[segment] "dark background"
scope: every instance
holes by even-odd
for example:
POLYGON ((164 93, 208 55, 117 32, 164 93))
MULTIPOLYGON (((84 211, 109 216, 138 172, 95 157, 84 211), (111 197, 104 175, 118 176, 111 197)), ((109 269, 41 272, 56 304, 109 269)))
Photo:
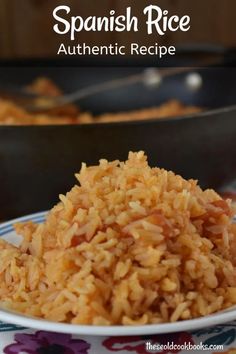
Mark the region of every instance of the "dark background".
POLYGON ((235 22, 236 4, 236 0, 165 0, 153 1, 101 0, 97 1, 93 0, 72 0, 66 1, 50 0, 0 0, 0 58, 31 58, 54 57, 61 40, 69 45, 70 41, 68 37, 55 34, 52 29, 54 22, 52 14, 53 9, 59 5, 67 5, 71 7, 71 12, 75 15, 79 15, 85 17, 92 15, 102 16, 107 15, 111 9, 116 10, 117 14, 123 13, 127 6, 131 6, 133 14, 140 18, 140 29, 138 33, 131 32, 127 33, 123 32, 119 33, 101 32, 103 33, 85 32, 79 34, 78 42, 85 42, 92 45, 107 44, 117 42, 120 44, 128 44, 133 41, 146 45, 155 43, 168 45, 190 43, 210 43, 230 47, 235 46, 236 42, 235 32, 236 28, 235 22), (191 16, 191 30, 186 33, 177 32, 173 33, 168 33, 162 37, 155 35, 147 35, 146 31, 146 27, 143 21, 144 17, 142 13, 145 6, 151 4, 158 5, 164 9, 168 9, 171 14, 177 14, 182 15, 187 14, 191 16))
MULTIPOLYGON (((161 45, 187 45, 216 52, 218 57, 223 57, 223 68, 202 69, 203 84, 198 91, 188 90, 182 75, 166 79, 157 91, 139 84, 134 87, 99 94, 77 103, 84 109, 97 113, 126 110, 157 105, 171 98, 176 98, 185 103, 212 109, 192 117, 134 122, 103 124, 56 126, 16 126, 0 127, 0 218, 6 219, 50 208, 58 199, 57 194, 68 191, 75 182, 73 175, 80 167, 82 160, 94 165, 101 157, 109 159, 125 159, 129 150, 137 151, 141 149, 147 153, 151 165, 171 169, 187 178, 192 177, 198 179, 202 187, 220 188, 226 183, 230 182, 236 177, 236 115, 235 96, 236 88, 235 51, 222 51, 222 47, 231 48, 236 46, 236 0, 165 0, 155 1, 99 0, 72 0, 68 1, 44 0, 0 0, 0 83, 5 87, 8 83, 19 87, 28 83, 34 78, 42 75, 51 78, 66 92, 98 82, 132 74, 136 70, 143 70, 135 60, 127 58, 117 65, 114 58, 106 58, 107 68, 103 58, 96 57, 93 63, 95 68, 87 67, 90 57, 76 57, 74 63, 69 56, 61 61, 55 56, 60 42, 71 44, 68 37, 60 36, 53 32, 53 21, 52 10, 59 5, 71 5, 72 14, 86 17, 91 15, 104 16, 113 8, 118 14, 122 14, 127 6, 131 6, 133 15, 139 17, 140 29, 138 33, 81 32, 76 42, 97 45, 116 43, 128 46, 132 41, 144 45, 152 45, 156 42, 161 45), (162 37, 155 35, 147 36, 145 23, 141 23, 143 8, 151 4, 156 4, 174 14, 191 16, 191 30, 186 33, 177 32, 169 33, 162 37), (126 68, 128 61, 132 67, 126 68)), ((196 53, 191 51, 195 62, 188 66, 196 66, 196 53)), ((173 59, 171 66, 177 66, 177 54, 173 59)), ((148 57, 142 66, 150 65, 148 57)), ((157 61, 153 65, 160 65, 157 61)))

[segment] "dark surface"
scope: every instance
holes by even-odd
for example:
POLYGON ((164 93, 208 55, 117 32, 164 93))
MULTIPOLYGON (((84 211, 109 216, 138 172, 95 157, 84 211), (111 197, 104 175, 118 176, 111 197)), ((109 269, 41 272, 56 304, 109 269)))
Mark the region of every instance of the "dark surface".
MULTIPOLYGON (((148 154, 151 165, 156 165, 173 170, 187 178, 197 178, 203 187, 218 187, 236 177, 236 108, 232 107, 228 109, 199 114, 194 117, 140 122, 132 122, 112 124, 69 126, 9 127, 0 126, 0 213, 2 220, 50 208, 58 199, 58 194, 63 193, 70 189, 75 183, 74 173, 78 172, 82 161, 92 164, 96 163, 100 158, 115 159, 126 159, 129 150, 136 151, 142 149, 148 154)), ((82 102, 83 108, 90 108, 95 112, 113 111, 148 106, 159 103, 173 97, 177 98, 187 103, 216 108, 236 103, 236 69, 215 69, 204 71, 204 84, 200 92, 189 92, 183 83, 183 76, 167 82, 157 91, 146 89, 140 85, 127 89, 100 95, 82 102)), ((125 75, 134 70, 126 68, 93 69, 75 68, 66 69, 40 68, 16 69, 10 68, 4 69, 0 69, 1 82, 9 82, 28 83, 32 78, 42 74, 52 77, 66 90, 72 90, 79 85, 86 85, 92 82, 102 80, 121 75, 125 75)))

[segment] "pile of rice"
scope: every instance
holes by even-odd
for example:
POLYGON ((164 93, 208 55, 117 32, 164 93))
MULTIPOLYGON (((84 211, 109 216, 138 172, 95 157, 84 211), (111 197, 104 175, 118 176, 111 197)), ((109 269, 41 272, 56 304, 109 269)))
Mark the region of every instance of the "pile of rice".
POLYGON ((0 125, 53 125, 76 124, 104 123, 113 122, 142 120, 153 119, 158 119, 172 117, 182 116, 190 114, 191 115, 202 111, 202 109, 192 106, 187 106, 176 100, 170 100, 164 103, 159 106, 124 112, 116 113, 107 113, 97 116, 95 116, 88 112, 79 112, 77 108, 73 105, 68 105, 61 107, 55 108, 50 111, 41 113, 30 113, 21 107, 11 101, 0 98, 0 125))
POLYGON ((186 181, 181 177, 163 169, 149 167, 144 152, 131 153, 126 162, 100 160, 99 166, 87 167, 83 164, 80 173, 76 176, 80 184, 76 185, 65 195, 60 195, 60 201, 50 212, 44 224, 36 225, 31 222, 16 225, 16 232, 24 238, 18 248, 2 240, 0 244, 0 307, 51 320, 77 324, 110 325, 118 324, 133 325, 184 320, 206 315, 230 307, 236 303, 236 259, 234 249, 236 245, 236 227, 232 223, 233 210, 229 200, 225 201, 213 190, 202 190, 194 180, 186 181))

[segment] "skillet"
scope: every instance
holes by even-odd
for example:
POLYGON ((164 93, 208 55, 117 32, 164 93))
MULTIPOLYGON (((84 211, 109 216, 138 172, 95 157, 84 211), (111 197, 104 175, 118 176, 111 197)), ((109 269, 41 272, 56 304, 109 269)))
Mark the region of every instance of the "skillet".
MULTIPOLYGON (((145 87, 141 84, 96 95, 80 101, 81 110, 88 110, 95 114, 135 109, 157 105, 170 99, 175 98, 187 104, 205 107, 206 111, 189 116, 141 121, 83 125, 53 126, 0 126, 0 219, 7 219, 50 208, 58 199, 58 194, 66 192, 75 184, 74 173, 78 172, 82 161, 93 164, 103 157, 110 159, 126 159, 129 150, 145 150, 149 157, 150 164, 170 169, 188 178, 197 178, 202 187, 219 188, 236 177, 236 70, 233 66, 204 69, 199 69, 204 84, 198 91, 191 91, 185 84, 185 76, 181 75, 165 80, 158 90, 145 87)), ((56 82, 66 93, 89 84, 140 72, 141 67, 103 67, 51 66, 55 62, 48 60, 44 66, 36 66, 26 62, 21 66, 0 66, 1 85, 10 83, 23 85, 28 83, 38 76, 47 76, 56 82)))

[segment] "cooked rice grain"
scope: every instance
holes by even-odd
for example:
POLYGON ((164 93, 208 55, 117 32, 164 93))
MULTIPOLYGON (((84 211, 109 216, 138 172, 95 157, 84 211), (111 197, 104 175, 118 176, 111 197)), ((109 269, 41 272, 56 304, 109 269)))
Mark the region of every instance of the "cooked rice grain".
POLYGON ((101 160, 98 166, 86 167, 85 163, 77 176, 79 184, 75 186, 65 196, 60 194, 60 202, 50 211, 44 224, 36 225, 31 222, 15 225, 16 232, 24 237, 18 248, 2 240, 0 242, 0 293, 1 307, 21 312, 27 315, 36 316, 55 321, 79 324, 107 325, 122 324, 133 325, 183 320, 203 316, 230 307, 236 303, 236 272, 235 263, 236 229, 231 220, 234 213, 230 200, 225 201, 213 190, 203 191, 194 180, 187 181, 171 172, 162 169, 149 167, 143 152, 134 153, 130 152, 127 162, 101 160))

